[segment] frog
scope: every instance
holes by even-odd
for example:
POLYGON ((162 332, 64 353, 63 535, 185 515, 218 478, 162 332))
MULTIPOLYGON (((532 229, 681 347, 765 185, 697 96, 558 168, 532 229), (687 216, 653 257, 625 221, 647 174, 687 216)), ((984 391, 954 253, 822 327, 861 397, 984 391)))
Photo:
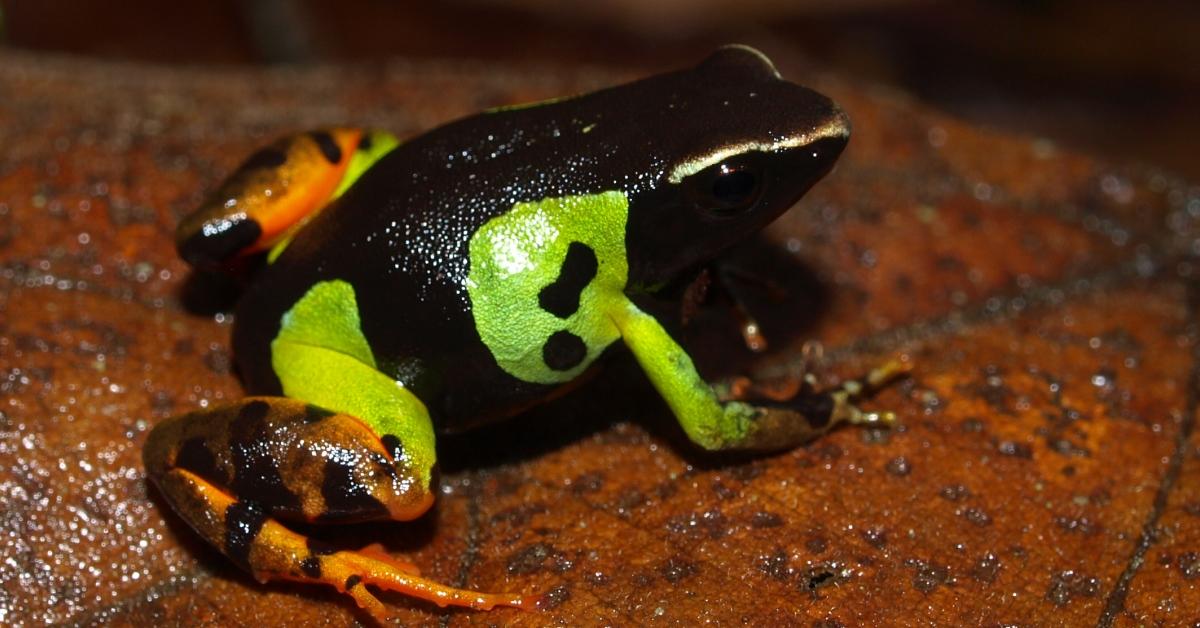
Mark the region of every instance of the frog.
POLYGON ((858 402, 897 374, 894 362, 833 386, 806 385, 789 398, 730 393, 734 386, 706 380, 664 323, 635 304, 758 233, 829 173, 850 139, 849 117, 829 97, 784 79, 767 56, 748 46, 721 47, 697 65, 581 95, 484 111, 403 140, 387 132, 337 126, 288 136, 251 155, 176 231, 176 248, 197 269, 227 268, 251 257, 262 259, 235 307, 232 341, 236 365, 249 397, 165 419, 152 429, 143 448, 147 475, 172 509, 206 541, 259 581, 291 581, 332 586, 382 623, 393 616, 370 588, 398 593, 441 606, 539 608, 540 595, 468 591, 439 583, 373 544, 358 551, 333 547, 303 530, 371 521, 411 521, 425 514, 435 501, 437 436, 505 419, 574 388, 606 355, 628 350, 691 442, 701 450, 767 452, 795 448, 842 424, 887 425, 895 415, 861 410, 858 402))

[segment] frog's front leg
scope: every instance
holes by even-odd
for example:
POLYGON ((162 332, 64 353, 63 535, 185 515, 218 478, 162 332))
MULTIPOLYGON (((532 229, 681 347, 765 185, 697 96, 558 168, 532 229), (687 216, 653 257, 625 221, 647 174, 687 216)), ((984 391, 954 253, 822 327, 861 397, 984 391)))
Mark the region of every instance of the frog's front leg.
POLYGON ((358 417, 330 412, 308 403, 280 397, 262 397, 168 419, 152 431, 144 452, 148 474, 174 508, 199 534, 260 581, 287 580, 327 584, 353 597, 357 603, 383 623, 390 617, 387 610, 366 588, 367 584, 437 603, 485 609, 498 605, 531 608, 536 598, 485 594, 448 587, 420 577, 412 566, 378 552, 337 550, 285 527, 284 522, 324 524, 378 520, 412 520, 426 511, 434 500, 428 484, 428 469, 415 468, 401 441, 379 435, 358 417))
POLYGON ((692 441, 708 450, 777 450, 790 448, 817 438, 839 423, 888 424, 895 418, 889 413, 864 413, 854 404, 858 400, 904 371, 899 364, 893 362, 873 371, 863 381, 851 380, 832 390, 817 390, 807 385, 793 398, 785 402, 764 399, 760 402, 723 401, 715 389, 698 374, 691 359, 653 317, 643 312, 630 302, 626 301, 611 313, 612 320, 652 383, 667 403, 692 441))

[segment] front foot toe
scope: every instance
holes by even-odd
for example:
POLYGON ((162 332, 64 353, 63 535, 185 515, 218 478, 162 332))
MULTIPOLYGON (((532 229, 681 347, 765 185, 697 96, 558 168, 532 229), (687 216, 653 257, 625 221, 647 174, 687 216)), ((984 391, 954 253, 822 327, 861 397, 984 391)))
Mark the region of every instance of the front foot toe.
POLYGON ((765 450, 786 449, 818 438, 840 423, 882 428, 894 425, 898 417, 892 411, 863 411, 857 403, 908 372, 909 368, 900 360, 890 360, 859 378, 846 380, 833 387, 821 388, 816 377, 810 372, 801 377, 782 382, 754 382, 740 377, 716 388, 723 401, 734 401, 750 405, 756 413, 746 438, 738 446, 743 448, 765 450))
POLYGON ((823 393, 829 396, 833 404, 830 417, 831 425, 839 422, 878 427, 891 427, 896 421, 896 413, 889 411, 880 411, 864 412, 856 405, 860 400, 872 396, 884 387, 908 373, 910 368, 907 364, 898 360, 890 360, 871 370, 861 378, 845 380, 838 386, 823 393))
POLYGON ((868 412, 863 412, 856 407, 858 406, 852 406, 855 412, 854 415, 847 419, 848 423, 872 427, 891 428, 896 422, 897 418, 895 413, 890 411, 868 412))

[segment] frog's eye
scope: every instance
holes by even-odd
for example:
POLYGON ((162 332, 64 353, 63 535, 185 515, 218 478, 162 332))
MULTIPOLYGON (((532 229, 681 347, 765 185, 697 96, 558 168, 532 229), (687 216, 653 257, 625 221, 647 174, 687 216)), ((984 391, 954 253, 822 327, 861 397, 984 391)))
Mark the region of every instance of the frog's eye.
POLYGON ((730 167, 723 164, 719 175, 715 177, 712 183, 712 197, 720 204, 730 206, 740 206, 755 197, 758 189, 758 178, 756 173, 746 168, 730 167))
POLYGON ((715 217, 730 217, 751 209, 762 195, 764 180, 761 170, 749 160, 735 158, 712 166, 699 173, 688 181, 691 195, 698 208, 715 217))

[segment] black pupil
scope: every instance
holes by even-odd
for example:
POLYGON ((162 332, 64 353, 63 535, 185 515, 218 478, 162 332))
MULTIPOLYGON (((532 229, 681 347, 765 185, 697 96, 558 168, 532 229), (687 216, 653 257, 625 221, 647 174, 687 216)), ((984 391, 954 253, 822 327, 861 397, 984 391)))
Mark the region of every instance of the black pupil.
POLYGON ((756 186, 756 178, 753 172, 745 170, 734 170, 722 174, 713 181, 712 191, 715 199, 724 204, 735 205, 742 203, 752 196, 756 186))

